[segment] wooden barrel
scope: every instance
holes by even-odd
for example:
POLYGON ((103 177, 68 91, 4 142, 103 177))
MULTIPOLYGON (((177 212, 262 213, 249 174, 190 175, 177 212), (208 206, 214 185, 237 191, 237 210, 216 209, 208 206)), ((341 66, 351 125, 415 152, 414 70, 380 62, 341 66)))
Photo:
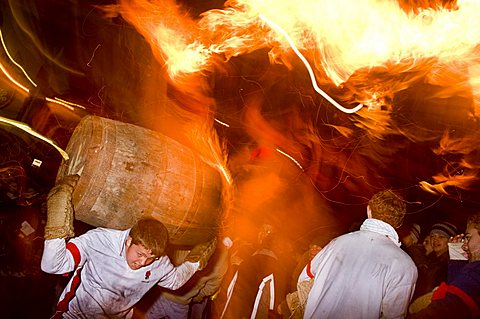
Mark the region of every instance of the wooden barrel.
POLYGON ((191 149, 160 133, 137 126, 96 116, 89 116, 83 118, 76 128, 69 142, 66 150, 71 158, 67 162, 63 161, 57 175, 57 180, 66 175, 77 174, 81 176, 73 194, 73 202, 75 210, 75 218, 90 225, 118 229, 128 229, 141 217, 152 217, 164 223, 169 232, 171 244, 190 246, 211 239, 218 233, 222 217, 221 191, 222 187, 220 174, 200 159, 191 149))

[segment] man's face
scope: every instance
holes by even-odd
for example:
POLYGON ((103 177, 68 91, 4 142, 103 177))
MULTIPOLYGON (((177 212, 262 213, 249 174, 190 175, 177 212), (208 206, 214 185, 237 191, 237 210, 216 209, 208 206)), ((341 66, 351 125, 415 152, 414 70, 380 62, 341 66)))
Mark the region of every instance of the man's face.
POLYGON ((462 249, 466 252, 468 256, 469 262, 479 261, 480 259, 480 235, 477 229, 472 225, 468 225, 466 231, 464 238, 464 243, 462 247, 462 249))
POLYGON ((128 264, 131 269, 136 270, 141 268, 150 264, 158 258, 152 254, 151 250, 146 249, 144 246, 135 244, 132 243, 132 239, 130 236, 125 243, 126 247, 126 259, 128 264))
POLYGON ((439 256, 448 251, 448 242, 449 238, 445 236, 435 233, 434 233, 430 235, 431 245, 433 250, 437 256, 439 256))

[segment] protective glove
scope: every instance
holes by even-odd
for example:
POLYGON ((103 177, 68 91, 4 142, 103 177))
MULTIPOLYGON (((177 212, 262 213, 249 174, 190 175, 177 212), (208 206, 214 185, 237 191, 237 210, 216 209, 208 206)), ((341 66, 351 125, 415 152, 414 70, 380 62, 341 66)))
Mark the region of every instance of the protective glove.
POLYGON ((74 214, 72 202, 72 195, 74 188, 78 181, 80 175, 69 175, 62 178, 50 191, 47 198, 47 223, 46 221, 44 239, 64 238, 74 237, 73 221, 74 219, 74 214))
POLYGON ((216 248, 217 238, 214 238, 208 242, 202 243, 195 246, 193 248, 185 258, 185 260, 193 263, 199 262, 199 266, 198 270, 204 269, 208 262, 208 261, 216 248))

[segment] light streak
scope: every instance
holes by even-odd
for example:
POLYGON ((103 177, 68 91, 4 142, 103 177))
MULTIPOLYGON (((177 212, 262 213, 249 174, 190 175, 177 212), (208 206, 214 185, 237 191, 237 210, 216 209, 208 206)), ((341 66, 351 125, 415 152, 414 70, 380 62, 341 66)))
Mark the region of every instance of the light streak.
POLYGON ((47 97, 46 100, 51 102, 59 104, 68 108, 72 110, 75 110, 71 107, 77 107, 82 109, 86 109, 86 107, 82 105, 64 100, 56 97, 53 99, 47 97))
MULTIPOLYGON (((55 97, 54 99, 46 97, 45 100, 51 102, 58 104, 67 108, 73 111, 74 110, 73 106, 84 109, 86 109, 87 108, 83 106, 78 104, 66 101, 55 97)), ((26 87, 14 79, 8 72, 2 63, 0 61, 0 69, 9 80, 19 88, 27 93, 30 93, 30 90, 26 87)))
POLYGON ((59 101, 58 101, 55 99, 50 98, 46 97, 45 100, 53 103, 58 104, 67 108, 72 111, 74 111, 74 107, 67 104, 63 102, 59 101))
MULTIPOLYGON (((74 110, 73 106, 80 107, 78 108, 86 109, 85 107, 78 104, 66 101, 60 99, 55 97, 54 99, 46 97, 45 100, 61 105, 73 111, 74 110)), ((30 93, 30 90, 14 79, 8 72, 5 68, 3 64, 0 62, 0 69, 11 82, 27 93, 30 93)))
POLYGON ((215 118, 215 121, 218 123, 227 127, 230 127, 230 125, 219 120, 215 118))
POLYGON ((300 163, 294 158, 290 155, 277 148, 276 147, 276 151, 277 151, 288 158, 292 161, 303 171, 304 171, 304 170, 300 163))
POLYGON ((21 89, 27 93, 29 93, 29 89, 24 86, 20 83, 15 80, 8 72, 5 68, 3 64, 0 61, 0 69, 5 75, 9 80, 21 89))
POLYGON ((0 39, 2 43, 2 45, 6 54, 13 64, 14 64, 19 68, 34 87, 37 87, 37 85, 29 76, 23 67, 12 58, 7 48, 4 40, 3 35, 1 28, 0 29, 0 39))
POLYGON ((58 146, 51 140, 37 132, 32 129, 31 127, 24 123, 6 118, 0 116, 0 122, 2 122, 16 127, 35 137, 36 137, 46 142, 52 146, 61 154, 65 161, 69 160, 69 155, 62 149, 58 146))
POLYGON ((333 99, 318 86, 314 73, 308 61, 298 49, 289 34, 277 24, 265 17, 264 15, 260 14, 259 17, 269 25, 273 29, 283 35, 290 45, 293 50, 300 59, 304 64, 309 74, 314 90, 322 96, 333 105, 342 112, 351 114, 356 112, 362 108, 364 104, 359 104, 355 107, 350 109, 344 107, 337 102, 333 99))
MULTIPOLYGON (((5 52, 8 57, 12 63, 18 67, 33 86, 37 88, 37 85, 29 76, 23 67, 17 62, 13 58, 10 54, 8 49, 6 46, 1 28, 0 29, 0 39, 5 52)), ((73 111, 74 110, 73 106, 84 109, 86 109, 84 106, 74 103, 63 100, 55 97, 54 99, 46 97, 46 100, 63 106, 73 111)), ((27 93, 31 92, 28 88, 24 86, 13 78, 8 72, 4 66, 4 65, 0 63, 0 68, 9 80, 16 85, 21 89, 27 93)))
POLYGON ((218 168, 222 174, 229 185, 233 184, 232 183, 232 178, 225 167, 222 165, 218 165, 218 168))

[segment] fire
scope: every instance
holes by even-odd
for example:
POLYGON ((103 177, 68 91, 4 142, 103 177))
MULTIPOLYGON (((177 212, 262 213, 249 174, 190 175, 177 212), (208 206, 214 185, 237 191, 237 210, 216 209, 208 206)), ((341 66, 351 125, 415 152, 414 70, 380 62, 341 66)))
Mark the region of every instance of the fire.
POLYGON ((480 35, 477 31, 480 26, 476 13, 480 10, 479 1, 458 1, 455 11, 449 8, 423 9, 415 13, 405 11, 397 1, 379 0, 350 0, 328 1, 308 0, 292 2, 241 0, 226 1, 224 10, 208 10, 196 24, 185 16, 177 5, 168 1, 121 1, 123 15, 140 30, 147 39, 151 39, 154 48, 162 52, 172 75, 182 72, 200 71, 208 67, 215 54, 223 54, 227 60, 231 57, 268 47, 277 54, 281 51, 284 59, 286 53, 291 50, 291 45, 264 22, 262 16, 282 27, 294 40, 297 47, 315 58, 317 71, 324 71, 336 85, 342 84, 358 69, 382 65, 388 61, 398 62, 428 57, 437 57, 441 63, 445 63, 468 57, 479 42, 480 35))
POLYGON ((480 172, 480 163, 478 160, 476 145, 479 137, 478 133, 470 136, 456 137, 452 137, 446 133, 441 140, 438 148, 434 150, 437 155, 445 157, 447 164, 443 172, 433 177, 435 184, 431 184, 427 182, 423 181, 419 184, 423 189, 432 193, 448 194, 448 188, 452 187, 467 188, 477 181, 477 177, 480 172), (453 157, 457 157, 459 160, 448 160, 453 157))
MULTIPOLYGON (((228 63, 231 58, 266 49, 271 64, 282 64, 292 71, 302 63, 308 70, 313 89, 341 111, 355 114, 349 119, 352 126, 327 123, 346 139, 359 128, 373 141, 385 141, 387 135, 401 136, 412 142, 440 141, 441 136, 429 134, 428 128, 415 130, 415 123, 409 123, 410 127, 403 127, 400 118, 392 118, 399 107, 395 99, 414 85, 427 85, 437 88, 428 99, 445 99, 457 95, 473 106, 469 112, 472 119, 478 106, 479 62, 477 56, 480 39, 480 23, 477 17, 480 10, 480 1, 469 0, 449 1, 416 1, 413 6, 408 0, 339 0, 335 1, 317 0, 290 1, 258 0, 230 0, 225 2, 224 8, 205 11, 198 20, 188 16, 184 9, 173 1, 121 0, 117 11, 140 32, 150 43, 153 51, 166 68, 171 81, 176 88, 184 91, 189 78, 191 74, 207 74, 228 63), (364 104, 369 110, 359 110, 364 104), (331 98, 332 92, 337 98, 331 98)), ((278 131, 267 127, 269 123, 262 126, 264 132, 252 132, 256 129, 246 125, 247 132, 261 140, 267 132, 278 138, 266 139, 271 148, 284 150, 288 154, 294 154, 304 168, 298 146, 278 131)), ((439 184, 438 191, 444 193, 447 186, 465 187, 472 179, 470 175, 450 174, 447 170, 433 178, 439 184)), ((475 158, 463 152, 461 161, 465 167, 476 167, 475 158)), ((369 175, 366 170, 360 169, 359 177, 369 175)), ((436 189, 429 186, 423 182, 424 189, 436 189)), ((261 123, 261 112, 255 110, 261 123)), ((396 151, 400 151, 404 146, 396 146, 396 151)))

